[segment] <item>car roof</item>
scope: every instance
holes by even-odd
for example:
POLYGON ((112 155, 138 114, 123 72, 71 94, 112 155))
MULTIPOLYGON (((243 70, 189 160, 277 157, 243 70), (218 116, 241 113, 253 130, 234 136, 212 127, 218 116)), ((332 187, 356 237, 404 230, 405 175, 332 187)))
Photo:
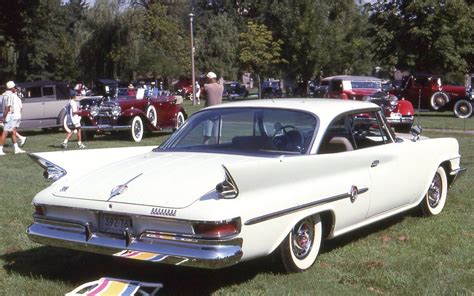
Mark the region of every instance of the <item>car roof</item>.
POLYGON ((329 99, 307 98, 290 98, 292 99, 283 98, 280 99, 245 100, 243 101, 234 102, 208 107, 205 109, 226 108, 242 108, 247 107, 260 108, 276 108, 297 110, 310 112, 318 116, 322 122, 325 121, 331 121, 332 119, 340 114, 357 110, 361 110, 361 112, 368 109, 378 109, 379 106, 370 102, 351 100, 329 99))
POLYGON ((342 80, 361 81, 381 81, 381 79, 375 77, 367 76, 359 76, 343 75, 339 75, 337 76, 333 76, 324 78, 323 80, 330 80, 337 79, 342 80))

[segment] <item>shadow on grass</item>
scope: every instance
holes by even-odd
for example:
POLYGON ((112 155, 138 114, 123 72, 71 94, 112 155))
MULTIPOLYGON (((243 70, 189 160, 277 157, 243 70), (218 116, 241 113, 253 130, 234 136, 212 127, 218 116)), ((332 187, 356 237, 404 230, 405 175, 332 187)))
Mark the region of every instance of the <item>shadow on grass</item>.
MULTIPOLYGON (((211 270, 152 263, 64 249, 43 246, 23 251, 12 251, 0 256, 5 263, 3 267, 8 274, 17 273, 23 276, 35 278, 42 278, 54 281, 60 281, 74 286, 103 277, 111 277, 163 283, 164 287, 160 292, 165 295, 208 295, 222 288, 245 283, 251 280, 259 274, 264 273, 283 275, 284 271, 278 251, 266 257, 241 263, 234 266, 218 270, 211 270)), ((387 229, 403 221, 406 216, 418 216, 414 211, 392 217, 372 225, 331 240, 325 241, 321 252, 326 253, 387 229)))
POLYGON ((61 281, 72 286, 78 286, 83 283, 98 279, 102 277, 111 277, 163 283, 164 288, 160 291, 160 295, 208 295, 223 287, 240 284, 250 280, 260 273, 277 273, 282 272, 276 264, 272 264, 270 257, 242 263, 225 269, 213 270, 174 266, 120 258, 51 247, 40 247, 24 251, 12 252, 0 256, 5 263, 3 267, 8 274, 17 273, 23 276, 34 278, 41 278, 56 281, 61 281))

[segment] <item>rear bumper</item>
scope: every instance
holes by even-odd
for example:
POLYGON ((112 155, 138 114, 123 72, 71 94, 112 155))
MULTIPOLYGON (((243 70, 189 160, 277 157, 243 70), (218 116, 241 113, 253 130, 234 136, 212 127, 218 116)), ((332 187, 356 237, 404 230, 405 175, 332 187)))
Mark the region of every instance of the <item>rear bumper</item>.
POLYGON ((392 116, 390 117, 386 117, 386 119, 391 125, 402 124, 413 124, 414 120, 414 117, 412 116, 392 116))
POLYGON ((214 269, 226 267, 238 263, 242 256, 242 239, 236 238, 225 240, 208 240, 172 237, 149 232, 135 237, 127 233, 123 235, 115 235, 93 232, 90 225, 71 221, 49 219, 42 216, 34 216, 34 223, 29 226, 26 231, 30 239, 35 242, 48 245, 84 251, 153 262, 214 269))
POLYGON ((452 170, 449 174, 450 178, 451 178, 449 186, 453 186, 455 182, 466 170, 466 168, 457 168, 459 169, 452 170))

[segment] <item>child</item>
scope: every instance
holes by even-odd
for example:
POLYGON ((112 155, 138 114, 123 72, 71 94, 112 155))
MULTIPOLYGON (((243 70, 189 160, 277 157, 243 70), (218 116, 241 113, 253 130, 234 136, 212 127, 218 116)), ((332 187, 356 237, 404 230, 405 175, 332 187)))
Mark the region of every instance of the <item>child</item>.
POLYGON ((75 131, 77 134, 78 144, 78 148, 83 149, 87 147, 82 143, 81 138, 81 126, 80 121, 81 117, 77 114, 79 114, 79 104, 75 99, 78 97, 74 95, 71 95, 68 103, 66 107, 67 111, 67 122, 71 122, 74 127, 69 131, 65 139, 62 144, 61 143, 62 148, 67 149, 68 142, 72 136, 72 135, 75 131))

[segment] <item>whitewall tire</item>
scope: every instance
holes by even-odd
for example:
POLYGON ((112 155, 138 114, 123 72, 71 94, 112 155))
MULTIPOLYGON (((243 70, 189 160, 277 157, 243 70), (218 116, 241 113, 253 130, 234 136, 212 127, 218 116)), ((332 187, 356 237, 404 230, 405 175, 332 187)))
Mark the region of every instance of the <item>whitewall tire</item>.
POLYGON ((469 101, 465 100, 460 100, 458 101, 457 101, 453 108, 454 114, 456 117, 461 118, 468 118, 472 115, 473 111, 473 107, 471 103, 469 101))
POLYGON ((176 122, 175 126, 173 130, 176 130, 183 125, 185 121, 184 114, 182 112, 178 112, 176 116, 176 122))
POLYGON ((136 142, 140 142, 141 141, 143 137, 144 129, 143 120, 139 117, 141 116, 134 116, 130 122, 131 127, 130 132, 131 139, 136 142))
POLYGON ((146 114, 152 125, 156 127, 158 118, 157 116, 157 112, 155 107, 151 105, 147 108, 146 114))
POLYGON ((440 166, 437 170, 431 182, 427 192, 424 197, 421 203, 421 209, 424 216, 431 216, 438 215, 442 211, 444 207, 446 202, 447 196, 448 183, 446 173, 444 168, 440 166))
POLYGON ((322 223, 319 215, 315 215, 303 219, 296 224, 284 240, 280 247, 280 251, 284 268, 289 272, 300 272, 308 269, 313 265, 319 252, 322 238, 322 223))
POLYGON ((449 98, 447 94, 443 92, 436 92, 431 96, 430 103, 433 110, 437 111, 439 110, 449 102, 449 98))

